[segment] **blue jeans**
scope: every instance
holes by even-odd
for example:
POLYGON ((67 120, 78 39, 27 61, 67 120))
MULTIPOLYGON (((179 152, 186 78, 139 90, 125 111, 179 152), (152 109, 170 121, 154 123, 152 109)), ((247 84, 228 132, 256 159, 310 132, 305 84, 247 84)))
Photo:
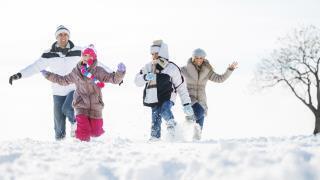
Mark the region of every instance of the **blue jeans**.
POLYGON ((152 122, 151 133, 151 137, 160 138, 161 136, 161 128, 162 118, 168 122, 169 120, 173 120, 174 118, 171 109, 174 103, 169 100, 166 101, 162 103, 164 104, 158 106, 152 107, 152 122))
POLYGON ((194 113, 194 114, 196 118, 196 124, 197 122, 200 126, 202 130, 203 126, 204 120, 204 115, 205 111, 203 107, 198 103, 193 104, 192 106, 194 113))
POLYGON ((65 96, 59 96, 55 95, 53 96, 54 106, 54 124, 55 136, 56 140, 59 140, 65 137, 66 133, 66 116, 72 125, 73 124, 76 122, 74 112, 72 105, 74 90, 65 96))

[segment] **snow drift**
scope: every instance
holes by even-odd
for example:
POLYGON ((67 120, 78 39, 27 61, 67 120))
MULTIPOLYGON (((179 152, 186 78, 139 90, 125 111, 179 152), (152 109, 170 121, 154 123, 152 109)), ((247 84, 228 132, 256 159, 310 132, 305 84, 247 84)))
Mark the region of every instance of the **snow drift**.
POLYGON ((278 138, 273 137, 265 138, 234 139, 210 140, 198 142, 172 142, 164 140, 154 142, 133 140, 117 137, 111 137, 95 139, 90 142, 79 142, 73 139, 67 139, 59 142, 39 141, 28 139, 5 141, 1 142, 0 153, 0 180, 14 179, 33 180, 41 179, 52 180, 64 179, 89 180, 108 179, 112 180, 121 179, 154 180, 167 179, 204 180, 210 179, 265 180, 289 179, 294 180, 315 180, 320 179, 320 136, 297 136, 278 138))

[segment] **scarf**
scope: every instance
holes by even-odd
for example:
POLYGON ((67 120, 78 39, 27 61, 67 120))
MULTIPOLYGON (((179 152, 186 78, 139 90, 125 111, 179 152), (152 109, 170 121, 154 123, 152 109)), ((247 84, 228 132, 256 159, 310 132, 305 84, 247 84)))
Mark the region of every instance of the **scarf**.
POLYGON ((90 66, 91 68, 93 64, 97 62, 96 59, 94 62, 90 61, 86 64, 81 64, 81 73, 86 77, 92 80, 99 88, 103 88, 104 86, 104 82, 99 81, 92 73, 91 71, 90 73, 90 66))
POLYGON ((68 55, 67 54, 71 48, 70 49, 71 45, 72 42, 69 41, 66 47, 64 48, 59 47, 58 43, 56 42, 53 46, 51 50, 53 52, 60 52, 64 55, 68 55))

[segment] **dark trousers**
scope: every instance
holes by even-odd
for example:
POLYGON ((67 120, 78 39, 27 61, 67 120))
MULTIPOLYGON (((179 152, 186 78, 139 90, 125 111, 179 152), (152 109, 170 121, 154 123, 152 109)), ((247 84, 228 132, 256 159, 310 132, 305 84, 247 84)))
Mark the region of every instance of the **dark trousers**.
POLYGON ((203 107, 198 103, 194 103, 196 104, 193 104, 192 109, 193 107, 194 114, 196 118, 196 124, 197 122, 200 126, 202 130, 203 126, 204 120, 204 115, 205 111, 203 107))
POLYGON ((172 113, 171 109, 173 105, 173 101, 172 103, 169 99, 168 101, 166 101, 161 105, 153 107, 152 108, 152 122, 151 133, 151 137, 160 138, 161 136, 161 129, 162 117, 166 122, 167 120, 167 126, 169 122, 170 124, 171 122, 170 126, 175 126, 175 122, 173 121, 174 117, 172 113))

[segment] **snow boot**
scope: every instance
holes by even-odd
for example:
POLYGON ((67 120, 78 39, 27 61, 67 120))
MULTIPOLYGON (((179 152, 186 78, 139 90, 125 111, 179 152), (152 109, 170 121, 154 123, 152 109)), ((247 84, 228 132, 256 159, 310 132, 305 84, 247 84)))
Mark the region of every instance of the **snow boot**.
POLYGON ((174 119, 169 119, 171 120, 168 120, 166 124, 167 126, 168 135, 173 138, 175 135, 175 131, 176 121, 175 123, 174 119))
POLYGON ((195 122, 196 122, 196 118, 195 115, 191 115, 189 116, 185 116, 186 122, 190 123, 191 124, 195 122))
POLYGON ((71 137, 75 137, 75 132, 77 128, 77 124, 76 123, 72 123, 74 124, 71 124, 70 128, 71 130, 70 131, 70 135, 71 137))
POLYGON ((202 129, 201 128, 199 124, 197 122, 194 127, 194 131, 193 140, 201 140, 202 129))
POLYGON ((77 125, 76 134, 76 138, 82 141, 90 141, 91 125, 90 127, 89 117, 85 115, 81 114, 76 116, 77 125))
POLYGON ((103 127, 103 120, 101 119, 92 119, 90 120, 91 130, 91 136, 93 137, 97 137, 101 136, 104 132, 103 127))
POLYGON ((160 141, 160 138, 159 138, 152 136, 149 138, 150 143, 151 142, 155 142, 160 141))

